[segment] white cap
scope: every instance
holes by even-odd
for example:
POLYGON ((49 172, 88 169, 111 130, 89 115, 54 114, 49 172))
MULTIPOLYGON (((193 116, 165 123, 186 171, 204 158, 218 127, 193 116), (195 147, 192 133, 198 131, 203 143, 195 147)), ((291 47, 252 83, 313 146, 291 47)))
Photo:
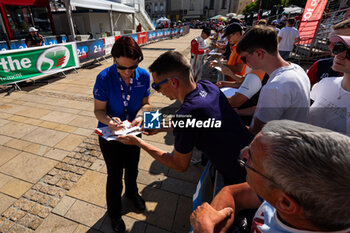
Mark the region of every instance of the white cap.
POLYGON ((219 24, 218 29, 219 31, 224 29, 224 26, 220 25, 219 24))
POLYGON ((34 27, 30 27, 29 30, 29 32, 37 32, 39 30, 34 27))

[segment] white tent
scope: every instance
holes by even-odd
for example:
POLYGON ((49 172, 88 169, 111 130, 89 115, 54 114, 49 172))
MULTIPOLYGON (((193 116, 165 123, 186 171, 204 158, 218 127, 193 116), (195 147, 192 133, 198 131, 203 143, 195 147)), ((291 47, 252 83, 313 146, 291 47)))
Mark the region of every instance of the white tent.
POLYGON ((158 19, 157 18, 156 23, 163 23, 167 22, 170 23, 171 21, 165 17, 162 17, 158 19))

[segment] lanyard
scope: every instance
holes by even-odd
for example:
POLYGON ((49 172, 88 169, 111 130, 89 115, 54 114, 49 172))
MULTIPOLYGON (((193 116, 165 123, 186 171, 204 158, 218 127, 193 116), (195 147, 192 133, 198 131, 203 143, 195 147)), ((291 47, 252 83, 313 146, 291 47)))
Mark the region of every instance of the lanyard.
POLYGON ((134 78, 130 77, 129 88, 129 90, 126 96, 124 92, 124 86, 123 88, 122 82, 123 82, 121 77, 119 76, 121 88, 121 95, 123 100, 124 108, 124 114, 125 120, 128 120, 128 116, 127 109, 129 102, 132 89, 133 79, 134 78))

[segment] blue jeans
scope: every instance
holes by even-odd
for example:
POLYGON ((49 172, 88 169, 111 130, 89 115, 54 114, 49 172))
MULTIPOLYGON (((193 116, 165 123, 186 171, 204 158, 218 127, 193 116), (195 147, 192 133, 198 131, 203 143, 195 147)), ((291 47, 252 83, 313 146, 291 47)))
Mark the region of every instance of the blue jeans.
POLYGON ((285 60, 288 61, 289 56, 291 51, 279 51, 280 56, 285 60))

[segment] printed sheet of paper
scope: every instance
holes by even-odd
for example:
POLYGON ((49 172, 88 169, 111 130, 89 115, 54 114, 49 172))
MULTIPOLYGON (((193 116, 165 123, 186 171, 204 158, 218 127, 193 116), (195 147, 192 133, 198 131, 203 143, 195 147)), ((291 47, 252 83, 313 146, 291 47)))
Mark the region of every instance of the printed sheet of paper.
POLYGON ((101 136, 108 141, 115 140, 116 140, 118 136, 131 135, 137 135, 141 133, 140 129, 141 128, 136 126, 134 127, 130 127, 131 123, 130 122, 126 120, 127 121, 123 121, 124 129, 119 130, 117 131, 113 131, 107 126, 95 129, 95 133, 101 136))
POLYGON ((220 89, 224 94, 226 97, 232 97, 236 93, 238 89, 237 88, 225 87, 220 89))

